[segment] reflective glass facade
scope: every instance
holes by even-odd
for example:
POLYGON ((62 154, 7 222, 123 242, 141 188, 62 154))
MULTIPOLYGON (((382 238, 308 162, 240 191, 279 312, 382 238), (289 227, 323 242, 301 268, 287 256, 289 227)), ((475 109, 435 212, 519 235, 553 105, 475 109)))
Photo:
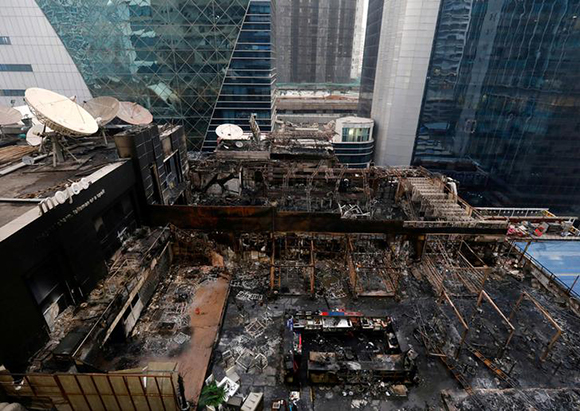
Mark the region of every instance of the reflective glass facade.
POLYGON ((208 129, 238 37, 243 40, 245 35, 240 30, 251 0, 36 0, 62 40, 94 96, 109 95, 122 100, 135 101, 150 109, 157 121, 184 124, 193 150, 200 147, 208 129))
POLYGON ((506 205, 547 206, 555 210, 580 212, 580 120, 577 113, 580 101, 580 0, 521 1, 517 0, 442 0, 438 24, 431 57, 427 82, 414 152, 414 163, 457 161, 470 161, 489 174, 492 189, 502 194, 498 197, 506 205))
POLYGON ((374 149, 374 141, 368 141, 366 142, 333 142, 333 147, 336 155, 341 164, 345 164, 350 168, 366 168, 371 163, 374 149))
POLYGON ((384 0, 369 0, 368 13, 361 75, 360 94, 359 100, 358 115, 362 117, 370 117, 372 105, 375 82, 377 63, 379 49, 382 24, 384 0))
POLYGON ((215 129, 220 125, 226 123, 232 123, 241 127, 245 131, 250 132, 249 118, 252 113, 256 114, 257 122, 263 132, 270 132, 275 114, 275 82, 276 78, 275 61, 275 48, 272 35, 274 19, 272 17, 273 9, 270 0, 250 0, 249 8, 244 20, 221 90, 204 144, 204 150, 213 150, 216 145, 215 129))
POLYGON ((342 128, 342 142, 364 142, 369 141, 370 137, 370 128, 342 128))

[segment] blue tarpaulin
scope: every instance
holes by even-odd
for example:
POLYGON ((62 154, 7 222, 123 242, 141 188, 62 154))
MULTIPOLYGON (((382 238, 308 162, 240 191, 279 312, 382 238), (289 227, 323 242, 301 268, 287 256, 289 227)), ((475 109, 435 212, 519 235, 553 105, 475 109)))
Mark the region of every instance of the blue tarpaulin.
MULTIPOLYGON (((546 242, 533 242, 528 248, 526 252, 562 281, 565 285, 569 287, 573 284, 576 277, 580 275, 580 241, 550 241, 546 242)), ((573 290, 580 295, 580 278, 576 283, 573 290)), ((517 242, 518 248, 525 249, 527 243, 523 242, 517 242)))

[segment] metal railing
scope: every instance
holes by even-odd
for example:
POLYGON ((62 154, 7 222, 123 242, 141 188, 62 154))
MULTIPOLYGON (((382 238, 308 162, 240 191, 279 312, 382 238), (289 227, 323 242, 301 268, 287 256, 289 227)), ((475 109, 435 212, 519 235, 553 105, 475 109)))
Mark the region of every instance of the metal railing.
POLYGON ((515 217, 526 217, 555 216, 546 208, 522 208, 500 207, 476 207, 477 211, 486 216, 492 216, 515 217))
POLYGON ((567 285, 555 274, 541 263, 530 254, 519 246, 516 242, 511 242, 512 246, 516 248, 523 257, 527 259, 546 275, 549 280, 554 282, 563 289, 564 289, 567 294, 573 297, 580 302, 580 294, 573 290, 573 288, 576 283, 576 281, 570 286, 567 285))

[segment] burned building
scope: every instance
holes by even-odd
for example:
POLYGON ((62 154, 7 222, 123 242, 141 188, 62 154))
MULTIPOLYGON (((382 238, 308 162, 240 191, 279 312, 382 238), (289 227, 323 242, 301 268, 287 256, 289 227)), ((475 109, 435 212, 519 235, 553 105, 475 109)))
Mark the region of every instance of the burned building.
POLYGON ((144 206, 149 203, 172 204, 184 196, 183 182, 187 172, 185 141, 182 129, 153 126, 118 133, 118 138, 125 142, 118 151, 114 144, 105 145, 101 137, 88 138, 70 149, 70 155, 66 161, 53 168, 51 155, 36 155, 35 147, 15 145, 0 148, 3 167, 0 172, 0 254, 4 260, 3 267, 2 308, 6 314, 2 319, 3 329, 11 330, 9 339, 1 339, 0 362, 14 369, 20 369, 26 364, 29 356, 41 347, 48 337, 58 316, 67 306, 80 304, 86 300, 97 284, 111 272, 107 263, 122 243, 131 236, 135 229, 147 221, 144 206))
MULTIPOLYGON (((575 283, 568 285, 532 256, 533 245, 542 242, 577 244, 580 237, 572 217, 555 215, 544 209, 477 209, 459 198, 453 181, 420 168, 384 168, 348 169, 336 161, 328 135, 302 130, 281 130, 270 135, 220 143, 213 154, 187 161, 178 129, 151 127, 126 130, 114 136, 116 147, 105 150, 107 162, 97 170, 87 169, 88 188, 43 215, 35 207, 23 210, 33 220, 22 228, 23 216, 2 226, 2 254, 10 266, 3 298, 5 329, 15 329, 3 342, 0 390, 9 400, 43 409, 145 410, 217 407, 228 409, 362 409, 447 407, 464 410, 530 408, 576 410, 580 394, 576 386, 580 377, 580 304, 575 283), (20 245, 36 238, 61 220, 44 238, 55 249, 67 249, 56 260, 72 267, 55 271, 76 279, 88 276, 82 297, 67 291, 73 282, 65 280, 58 310, 51 311, 34 299, 34 290, 51 288, 26 278, 48 279, 50 271, 39 263, 40 254, 20 245), (134 212, 120 212, 116 218, 103 218, 101 238, 93 226, 107 207, 98 202, 110 195, 111 210, 128 192, 134 212), (69 207, 79 208, 97 194, 106 192, 68 219, 69 207), (72 253, 92 240, 91 255, 72 253), (98 261, 99 274, 90 275, 90 257, 98 261), (115 239, 109 249, 91 238, 115 239), (17 348, 29 340, 27 352, 17 348)), ((42 160, 18 170, 20 180, 41 174, 42 160)), ((39 189, 29 185, 35 199, 39 189)), ((2 194, 22 198, 25 193, 2 194)))

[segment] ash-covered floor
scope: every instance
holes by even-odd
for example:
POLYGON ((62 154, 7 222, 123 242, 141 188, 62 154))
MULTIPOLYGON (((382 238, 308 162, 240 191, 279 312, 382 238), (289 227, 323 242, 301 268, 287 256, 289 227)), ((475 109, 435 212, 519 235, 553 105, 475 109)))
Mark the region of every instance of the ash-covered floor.
MULTIPOLYGON (((458 269, 461 286, 446 288, 453 307, 442 297, 435 274, 408 256, 388 257, 399 272, 396 297, 354 297, 347 263, 343 255, 321 250, 315 263, 315 293, 311 296, 309 265, 270 277, 273 258, 260 242, 243 242, 237 253, 220 243, 205 244, 223 256, 223 267, 181 259, 174 263, 169 275, 162 283, 133 331, 129 341, 108 345, 108 367, 120 369, 160 360, 178 361, 187 394, 197 396, 201 380, 221 382, 230 379, 233 396, 245 397, 252 392, 263 392, 265 409, 281 399, 299 409, 364 409, 373 410, 390 409, 423 410, 454 406, 460 409, 515 409, 521 407, 543 409, 578 409, 578 387, 580 383, 580 319, 557 298, 543 289, 529 273, 523 272, 516 257, 499 255, 485 278, 485 290, 491 301, 483 299, 478 307, 478 294, 469 292, 471 286, 481 280, 481 272, 458 269), (357 378, 334 384, 313 384, 305 375, 291 383, 287 383, 288 355, 292 348, 290 321, 293 314, 299 310, 359 312, 367 316, 392 317, 401 351, 415 353, 416 376, 401 389, 402 383, 373 377, 357 378), (523 291, 535 300, 563 330, 544 361, 540 359, 556 330, 529 298, 524 299, 510 321, 515 330, 506 348, 510 330, 506 321, 523 291), (200 297, 221 281, 230 284, 223 319, 220 309, 211 309, 200 297), (469 331, 457 356, 464 329, 457 314, 469 325, 469 331), (204 341, 205 354, 199 351, 199 341, 204 341), (208 359, 210 368, 202 372, 208 359)), ((430 268, 450 282, 449 265, 458 257, 450 252, 446 262, 435 259, 430 268)), ((328 351, 342 351, 333 338, 321 334, 319 345, 327 345, 328 351)), ((295 250, 294 259, 287 258, 282 265, 309 259, 301 251, 295 250)), ((387 251, 405 252, 404 246, 387 251)))

